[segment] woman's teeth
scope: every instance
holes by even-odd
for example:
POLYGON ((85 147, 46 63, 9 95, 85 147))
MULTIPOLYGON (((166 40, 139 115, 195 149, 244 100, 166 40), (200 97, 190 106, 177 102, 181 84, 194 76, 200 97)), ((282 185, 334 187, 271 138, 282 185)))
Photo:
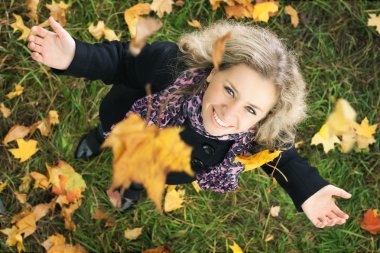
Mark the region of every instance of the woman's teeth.
POLYGON ((213 116, 215 120, 220 126, 225 127, 231 127, 225 123, 220 119, 219 118, 216 113, 214 109, 213 111, 213 116))

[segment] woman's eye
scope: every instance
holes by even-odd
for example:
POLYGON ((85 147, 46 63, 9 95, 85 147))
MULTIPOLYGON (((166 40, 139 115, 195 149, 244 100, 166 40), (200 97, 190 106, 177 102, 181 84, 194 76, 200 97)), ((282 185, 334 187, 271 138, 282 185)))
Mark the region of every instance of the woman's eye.
POLYGON ((256 114, 255 110, 250 107, 248 107, 247 110, 248 112, 254 115, 256 115, 256 114))
POLYGON ((230 95, 233 96, 234 96, 234 91, 228 87, 225 87, 226 92, 230 95))

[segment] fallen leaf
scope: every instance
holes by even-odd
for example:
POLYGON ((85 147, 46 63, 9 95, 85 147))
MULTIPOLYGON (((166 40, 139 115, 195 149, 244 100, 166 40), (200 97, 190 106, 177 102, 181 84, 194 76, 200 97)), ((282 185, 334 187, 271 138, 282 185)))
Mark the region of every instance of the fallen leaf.
POLYGON ((233 241, 233 245, 229 245, 229 247, 233 252, 234 253, 243 253, 243 251, 239 245, 235 243, 237 242, 233 241))
POLYGON ((358 123, 354 122, 354 129, 355 129, 357 134, 364 137, 369 138, 373 137, 374 133, 376 132, 377 124, 371 125, 369 125, 369 122, 366 116, 362 121, 360 125, 358 123))
POLYGON ((297 12, 292 6, 288 5, 289 6, 286 6, 284 11, 285 11, 286 14, 290 15, 291 19, 291 24, 294 26, 292 27, 297 27, 299 23, 298 13, 297 12))
POLYGON ((22 204, 25 204, 26 203, 26 199, 27 195, 22 193, 14 192, 15 195, 17 200, 22 204))
POLYGON ((58 115, 57 111, 49 111, 48 115, 45 119, 41 120, 40 120, 29 127, 30 133, 31 136, 36 130, 37 129, 39 129, 42 135, 45 136, 49 136, 50 131, 52 127, 52 125, 55 125, 59 123, 58 115))
POLYGON ((201 192, 201 189, 199 185, 197 180, 196 180, 192 182, 192 184, 197 193, 199 193, 200 190, 201 192))
POLYGON ((233 0, 209 0, 210 3, 213 9, 214 10, 215 10, 220 7, 220 3, 222 2, 227 4, 229 6, 233 6, 235 5, 235 1, 233 0))
POLYGON ((369 14, 369 17, 367 25, 370 26, 376 26, 376 29, 379 34, 380 34, 380 15, 373 14, 369 14))
POLYGON ((271 206, 270 211, 270 215, 273 217, 278 217, 280 210, 280 206, 271 206))
POLYGON ((67 4, 62 1, 61 1, 58 3, 57 3, 53 0, 51 4, 46 4, 46 6, 50 11, 50 16, 51 16, 64 27, 66 24, 66 15, 65 11, 71 6, 71 4, 67 4))
POLYGON ((31 172, 29 175, 31 178, 35 180, 34 186, 33 188, 35 189, 40 188, 45 190, 49 187, 50 183, 48 178, 44 175, 40 173, 36 172, 31 172))
POLYGON ((267 23, 269 20, 270 13, 276 13, 278 10, 278 4, 277 4, 273 1, 271 2, 266 2, 258 3, 254 5, 254 9, 252 15, 253 19, 256 21, 262 21, 267 23))
POLYGON ((47 253, 74 253, 87 253, 87 252, 82 246, 78 244, 74 245, 68 244, 65 243, 66 239, 63 235, 57 233, 57 234, 48 237, 48 239, 43 242, 42 246, 46 249, 47 253))
POLYGON ((98 220, 99 219, 107 219, 111 217, 111 215, 103 212, 101 209, 97 208, 95 213, 92 217, 92 219, 98 220))
POLYGON ((0 192, 2 192, 8 184, 8 181, 3 182, 5 183, 1 183, 0 188, 0 192))
MULTIPOLYGON (((30 33, 30 29, 24 25, 24 23, 21 16, 13 13, 13 17, 14 16, 16 20, 15 22, 11 24, 12 29, 13 27, 13 32, 19 31, 22 32, 21 36, 16 40, 21 40, 27 41, 27 37, 28 37, 30 33)), ((8 94, 7 97, 11 99, 10 94, 8 94)))
POLYGON ((303 143, 304 145, 304 141, 300 141, 296 142, 294 146, 295 146, 296 149, 299 149, 302 145, 303 143))
POLYGON ((224 6, 225 11, 228 19, 232 17, 233 17, 236 19, 246 18, 250 18, 252 16, 251 13, 250 8, 252 11, 253 7, 253 4, 249 9, 246 7, 242 5, 236 5, 232 6, 224 6))
POLYGON ((31 139, 27 141, 26 141, 23 139, 17 139, 18 148, 16 149, 9 149, 9 150, 15 158, 19 158, 20 160, 20 162, 24 162, 27 160, 39 150, 37 147, 37 141, 31 139))
POLYGON ((37 7, 38 7, 39 0, 27 0, 26 2, 26 6, 29 11, 26 15, 28 17, 35 20, 36 23, 38 23, 37 7))
POLYGON ((105 27, 104 32, 104 38, 109 41, 120 41, 121 35, 122 34, 116 35, 116 34, 113 30, 107 27, 105 27))
POLYGON ((183 7, 185 3, 184 1, 179 0, 175 2, 175 5, 179 7, 183 7))
POLYGON ((4 105, 4 103, 0 103, 0 112, 2 113, 3 117, 4 118, 8 118, 10 115, 11 114, 11 110, 4 105))
POLYGON ((165 197, 164 206, 164 211, 166 212, 170 212, 183 207, 183 205, 182 205, 184 201, 185 190, 178 190, 178 192, 175 188, 171 190, 168 189, 168 190, 165 197))
POLYGON ((141 252, 143 253, 172 253, 163 246, 160 246, 156 248, 148 249, 141 252))
POLYGON ((149 14, 150 10, 150 5, 146 3, 139 3, 129 8, 124 11, 124 18, 129 30, 132 39, 136 37, 136 28, 140 15, 142 15, 149 14))
MULTIPOLYGON (((15 88, 15 91, 11 92, 6 95, 9 99, 11 99, 22 94, 24 89, 24 87, 18 84, 17 84, 15 88)), ((26 38, 29 34, 29 32, 27 36, 26 34, 26 38)), ((19 40, 21 38, 20 36, 19 40)), ((14 15, 17 16, 19 15, 14 15)))
POLYGON ((343 153, 347 153, 352 150, 353 147, 357 139, 356 137, 357 137, 353 129, 346 133, 342 134, 341 149, 341 150, 343 153))
POLYGON ((118 191, 113 191, 112 189, 108 189, 110 190, 107 190, 107 194, 109 198, 112 205, 116 208, 120 208, 121 206, 121 193, 118 191))
POLYGON ((88 29, 88 30, 92 36, 93 36, 98 40, 100 40, 104 35, 104 33, 105 25, 103 21, 98 21, 97 25, 95 27, 94 23, 91 23, 88 29))
POLYGON ((190 20, 187 21, 187 22, 190 26, 200 29, 202 29, 202 26, 198 20, 192 19, 190 20))
POLYGON ((332 135, 332 137, 328 137, 331 135, 327 133, 328 131, 328 126, 329 125, 325 124, 321 127, 320 131, 313 136, 311 141, 311 145, 315 145, 322 144, 324 149, 324 152, 327 153, 331 150, 334 149, 334 144, 336 143, 340 144, 341 142, 336 135, 332 135))
POLYGON ((0 230, 2 233, 8 236, 6 243, 8 246, 12 246, 17 245, 18 252, 25 251, 25 249, 23 243, 23 239, 20 232, 18 228, 15 225, 10 228, 7 228, 0 230))
POLYGON ((139 227, 141 228, 136 228, 129 230, 131 229, 126 229, 124 232, 124 237, 129 240, 134 240, 136 239, 141 235, 143 227, 139 227))
POLYGON ((357 136, 357 145, 359 149, 364 149, 369 148, 369 145, 374 143, 377 141, 373 138, 375 137, 368 138, 361 136, 357 136))
POLYGON ((355 121, 356 116, 356 112, 355 111, 348 102, 344 99, 338 99, 333 112, 330 114, 327 120, 327 124, 330 131, 327 132, 328 136, 326 137, 330 137, 334 135, 341 135, 347 132, 352 128, 355 121))
POLYGON ((250 156, 236 156, 234 162, 240 162, 244 164, 245 166, 244 172, 250 171, 263 165, 274 160, 274 159, 280 155, 281 151, 277 150, 273 152, 271 152, 267 149, 250 156))
POLYGON ((215 69, 219 69, 219 66, 222 61, 223 56, 225 49, 225 41, 231 38, 232 37, 232 33, 233 32, 229 31, 221 37, 216 40, 213 44, 213 50, 212 54, 213 64, 215 69))
POLYGON ((19 191, 22 192, 28 192, 30 188, 30 184, 32 180, 32 179, 29 175, 28 173, 27 175, 22 178, 21 179, 22 182, 19 187, 19 191))
POLYGON ((168 14, 170 14, 172 11, 173 0, 153 0, 153 1, 150 6, 151 10, 155 11, 160 18, 162 18, 163 17, 165 12, 168 14))
POLYGON ((267 234, 265 239, 265 243, 266 242, 270 241, 274 239, 274 235, 272 234, 267 234))
POLYGON ((9 130, 4 139, 3 142, 3 143, 6 147, 10 141, 11 142, 17 139, 22 139, 27 136, 30 132, 29 127, 27 127, 19 125, 15 125, 9 130))
POLYGON ((136 28, 136 34, 135 38, 132 38, 131 41, 129 49, 131 54, 134 56, 136 56, 140 53, 142 48, 145 46, 147 41, 149 37, 156 33, 162 26, 162 22, 160 20, 152 18, 140 18, 138 21, 136 28))
POLYGON ((379 213, 377 209, 370 209, 365 212, 364 217, 360 224, 361 228, 362 228, 366 230, 372 234, 379 234, 380 232, 380 218, 379 213))
POLYGON ((76 226, 74 222, 72 220, 72 216, 75 211, 80 207, 82 203, 80 199, 78 199, 74 202, 67 206, 66 205, 62 206, 61 212, 61 216, 64 217, 64 225, 65 229, 72 231, 74 231, 76 230, 76 226))

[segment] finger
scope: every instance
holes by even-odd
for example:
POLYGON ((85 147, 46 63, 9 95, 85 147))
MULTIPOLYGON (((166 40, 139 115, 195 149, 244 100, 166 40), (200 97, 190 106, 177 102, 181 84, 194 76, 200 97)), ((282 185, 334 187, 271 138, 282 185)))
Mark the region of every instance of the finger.
POLYGON ((31 29, 32 33, 39 36, 43 38, 47 36, 49 33, 49 31, 41 27, 37 26, 33 26, 31 29))
POLYGON ((48 18, 49 23, 52 28, 57 34, 60 37, 65 36, 67 32, 66 31, 58 22, 57 23, 53 17, 49 17, 49 20, 48 18))
POLYGON ((41 54, 43 49, 40 45, 38 45, 33 42, 29 42, 28 47, 32 50, 41 54))
POLYGON ((35 36, 31 35, 28 37, 28 41, 33 42, 38 45, 42 45, 44 40, 40 37, 39 36, 35 36))
POLYGON ((343 198, 348 199, 349 197, 350 199, 352 195, 344 190, 340 188, 334 186, 334 190, 333 195, 343 198))
POLYGON ((37 61, 42 63, 43 59, 42 55, 40 53, 34 52, 31 54, 32 59, 36 60, 37 61))
POLYGON ((320 218, 317 218, 316 224, 315 222, 316 227, 321 228, 325 227, 325 223, 324 219, 320 218))
POLYGON ((344 219, 348 219, 350 217, 345 213, 336 205, 335 204, 332 211, 339 217, 344 219))
POLYGON ((340 225, 345 223, 346 221, 346 219, 338 218, 338 221, 337 219, 336 224, 340 225))

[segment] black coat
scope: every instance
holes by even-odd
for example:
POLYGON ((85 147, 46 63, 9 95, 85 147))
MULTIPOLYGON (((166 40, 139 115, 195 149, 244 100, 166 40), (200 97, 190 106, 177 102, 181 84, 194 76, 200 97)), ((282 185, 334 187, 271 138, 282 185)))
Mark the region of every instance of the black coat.
MULTIPOLYGON (((111 126, 123 119, 126 113, 135 101, 145 95, 145 85, 150 82, 153 93, 164 89, 176 79, 176 74, 186 68, 179 59, 181 53, 175 43, 169 42, 155 42, 150 45, 145 46, 137 57, 133 57, 129 52, 129 42, 118 42, 118 41, 98 43, 92 45, 75 40, 76 44, 76 49, 74 58, 68 69, 64 71, 53 69, 54 73, 86 78, 92 80, 100 79, 107 84, 114 84, 100 106, 100 120, 104 131, 109 131, 111 126)), ((273 172, 274 177, 290 196, 298 211, 302 211, 301 206, 304 201, 320 189, 329 183, 321 177, 316 169, 309 164, 307 160, 301 158, 294 147, 283 152, 277 166, 286 177, 288 181, 277 171, 273 172)), ((181 134, 182 139, 193 148, 191 166, 194 171, 207 170, 208 166, 220 163, 234 141, 224 141, 206 138, 187 127, 181 134)), ((182 175, 173 177, 169 174, 167 182, 173 181, 177 184, 182 183, 189 183, 195 179, 182 172, 182 175)), ((274 171, 270 166, 265 165, 261 168, 269 175, 274 171)), ((255 145, 256 152, 263 150, 259 145, 255 145)), ((269 164, 276 165, 277 158, 269 164)))

